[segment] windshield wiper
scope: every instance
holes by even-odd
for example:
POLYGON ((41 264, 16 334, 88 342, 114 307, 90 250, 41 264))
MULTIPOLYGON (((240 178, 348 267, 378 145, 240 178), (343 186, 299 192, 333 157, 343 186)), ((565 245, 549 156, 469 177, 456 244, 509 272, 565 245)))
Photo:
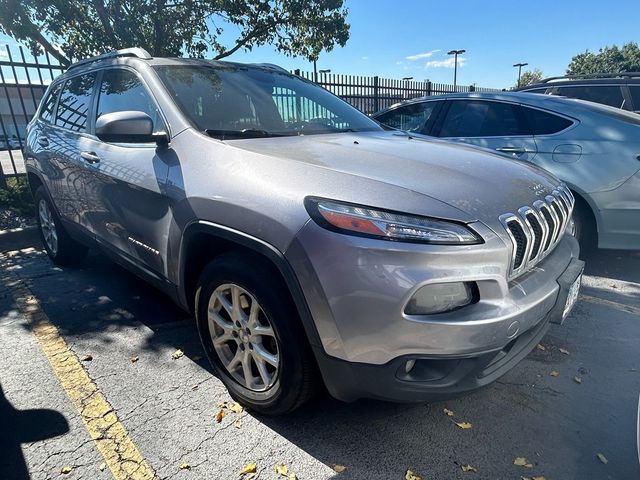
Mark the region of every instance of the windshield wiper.
POLYGON ((229 130, 216 129, 205 129, 205 133, 212 137, 217 138, 221 140, 230 139, 253 138, 261 138, 285 136, 286 134, 272 133, 265 130, 257 129, 229 130))

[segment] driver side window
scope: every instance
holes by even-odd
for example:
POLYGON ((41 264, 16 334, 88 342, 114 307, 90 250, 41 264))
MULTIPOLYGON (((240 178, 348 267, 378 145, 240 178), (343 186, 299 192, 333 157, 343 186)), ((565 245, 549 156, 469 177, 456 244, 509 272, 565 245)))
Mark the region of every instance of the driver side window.
POLYGON ((397 108, 377 117, 378 121, 390 127, 405 131, 422 133, 427 122, 435 110, 436 101, 411 104, 397 108))

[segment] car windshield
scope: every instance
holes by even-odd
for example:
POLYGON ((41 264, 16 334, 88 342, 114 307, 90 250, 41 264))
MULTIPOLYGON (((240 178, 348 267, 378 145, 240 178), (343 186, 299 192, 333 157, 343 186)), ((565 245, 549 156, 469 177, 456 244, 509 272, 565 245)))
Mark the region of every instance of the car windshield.
POLYGON ((269 69, 247 66, 187 65, 154 67, 161 79, 182 111, 198 129, 214 137, 223 139, 246 138, 370 131, 382 130, 378 124, 342 100, 318 86, 290 74, 269 69))

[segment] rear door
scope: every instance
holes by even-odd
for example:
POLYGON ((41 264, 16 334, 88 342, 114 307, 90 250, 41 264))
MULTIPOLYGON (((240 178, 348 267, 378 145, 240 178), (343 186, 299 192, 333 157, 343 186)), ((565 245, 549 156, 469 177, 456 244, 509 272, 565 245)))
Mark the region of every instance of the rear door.
POLYGON ((532 161, 538 151, 533 136, 530 132, 520 110, 520 105, 509 102, 477 99, 453 99, 446 102, 445 111, 434 130, 436 136, 453 141, 471 144, 500 152, 518 160, 527 161, 532 161))

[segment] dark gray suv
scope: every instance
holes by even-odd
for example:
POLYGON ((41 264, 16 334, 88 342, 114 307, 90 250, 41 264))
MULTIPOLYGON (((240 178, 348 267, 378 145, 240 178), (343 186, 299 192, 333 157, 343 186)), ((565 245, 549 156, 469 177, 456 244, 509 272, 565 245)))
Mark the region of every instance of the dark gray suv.
POLYGON ((571 229, 574 198, 565 184, 544 171, 464 146, 415 139, 403 132, 390 132, 327 91, 275 66, 150 57, 146 51, 132 48, 77 63, 51 85, 27 131, 26 163, 46 252, 59 265, 81 261, 89 246, 96 246, 194 312, 202 343, 215 371, 235 399, 256 411, 272 414, 287 413, 309 399, 322 379, 330 393, 343 400, 371 397, 401 401, 419 401, 446 397, 484 386, 509 370, 535 346, 552 322, 563 322, 577 298, 582 268, 571 229))

